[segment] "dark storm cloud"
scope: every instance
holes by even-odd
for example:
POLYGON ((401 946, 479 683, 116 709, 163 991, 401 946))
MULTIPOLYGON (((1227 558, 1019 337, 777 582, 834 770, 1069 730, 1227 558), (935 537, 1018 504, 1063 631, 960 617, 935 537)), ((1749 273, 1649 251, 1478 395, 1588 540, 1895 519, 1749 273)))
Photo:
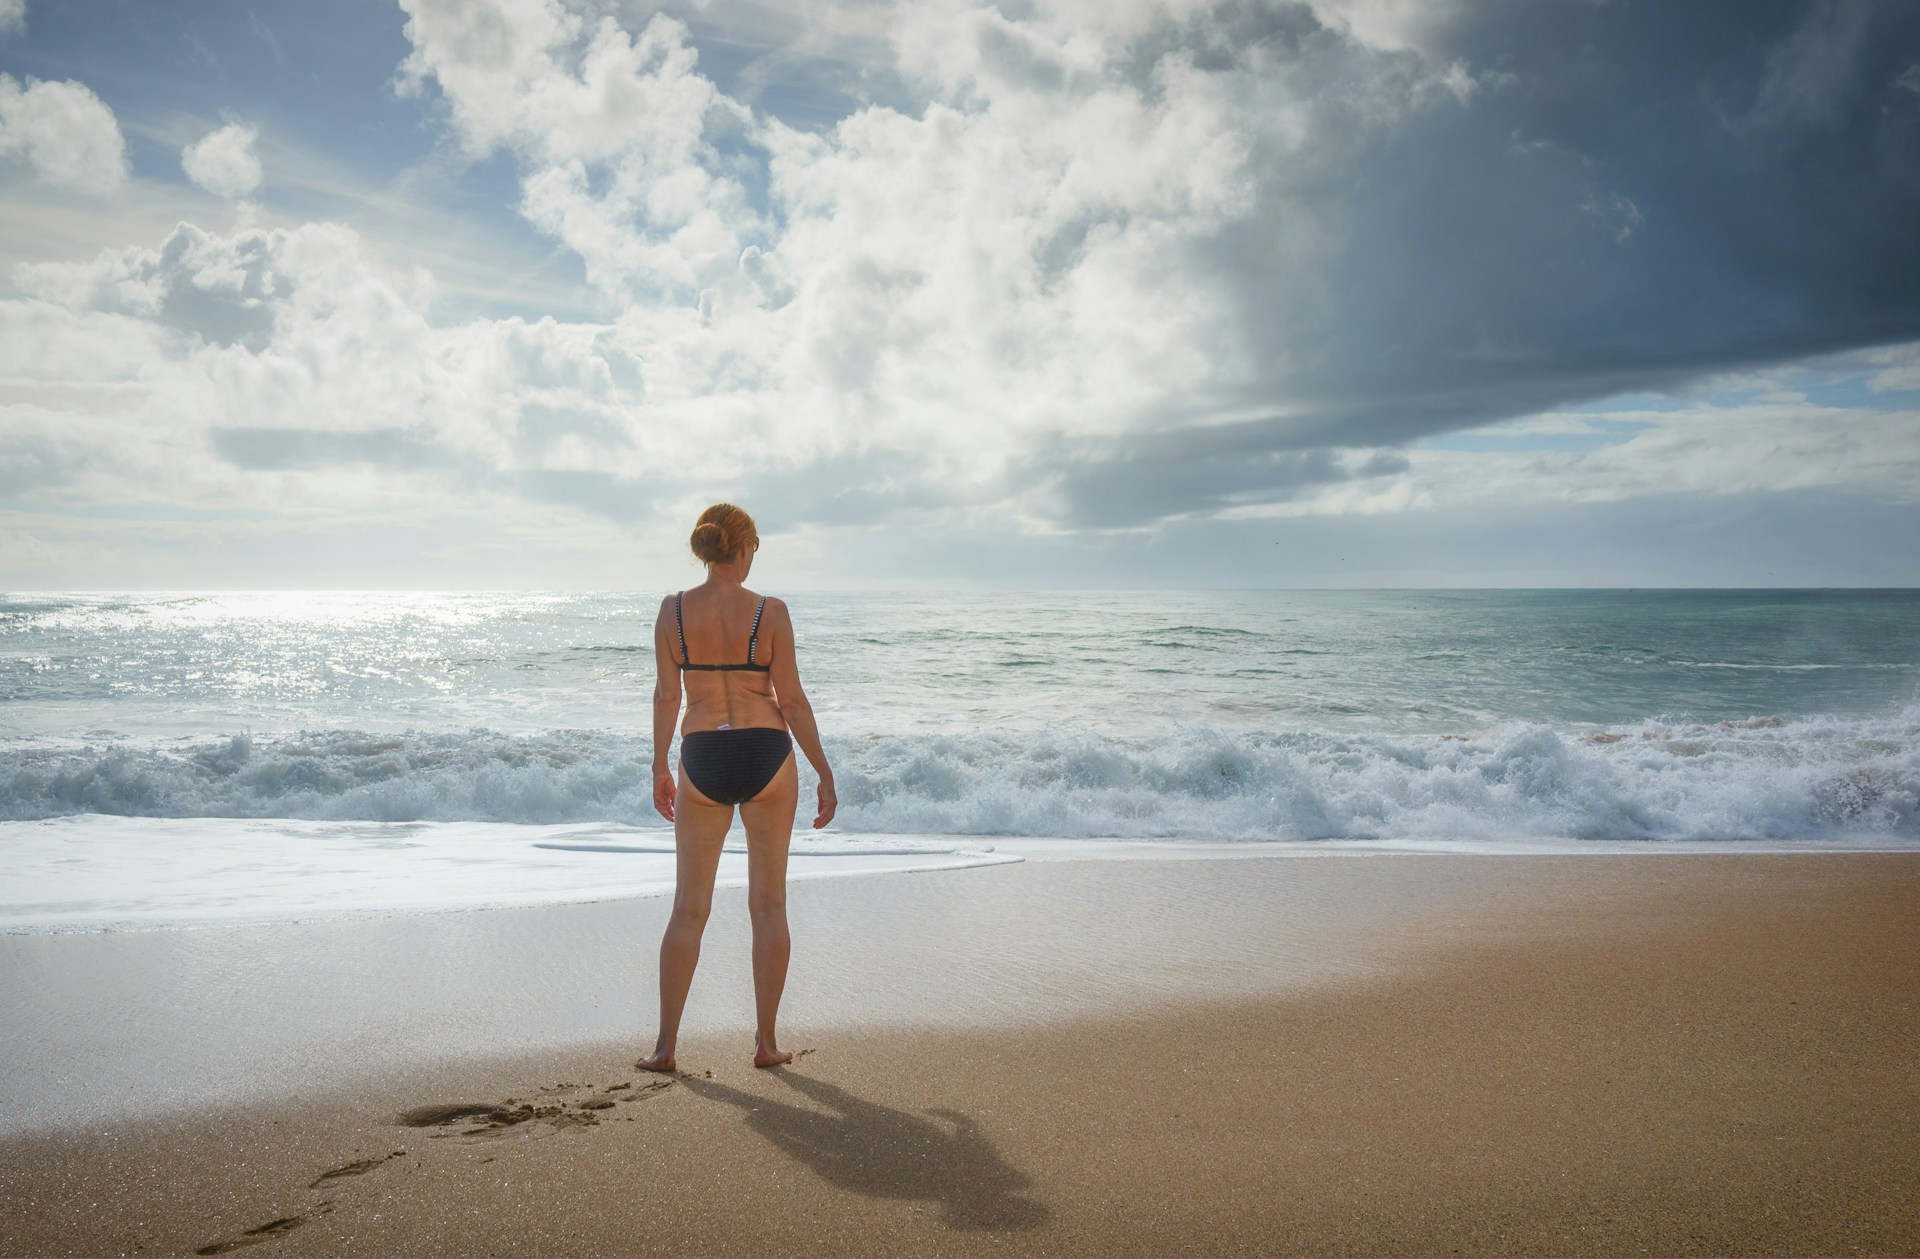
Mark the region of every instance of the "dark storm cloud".
MULTIPOLYGON (((1270 426, 1277 445, 1379 445, 1629 390, 1671 388, 1703 373, 1920 336, 1920 95, 1904 84, 1920 57, 1920 5, 1785 2, 1556 4, 1476 3, 1427 55, 1438 65, 1458 58, 1481 82, 1465 101, 1430 103, 1346 154, 1255 152, 1262 175, 1260 208, 1212 243, 1211 260, 1230 287, 1253 360, 1269 364, 1248 401, 1306 402, 1302 417, 1270 426), (1303 270, 1288 224, 1307 214, 1339 243, 1336 254, 1303 270)), ((1328 49, 1301 38, 1297 12, 1272 17, 1263 35, 1243 13, 1235 40, 1269 39, 1306 72, 1328 49)))
POLYGON ((1143 88, 1156 61, 1177 51, 1205 70, 1242 62, 1256 49, 1315 111, 1316 128, 1303 150, 1284 132, 1255 142, 1249 164, 1257 204, 1201 251, 1231 301, 1254 375, 1237 409, 1273 408, 1274 417, 1194 429, 1165 414, 1160 432, 1102 443, 1058 443, 1040 452, 1027 483, 1054 479, 1062 521, 1086 527, 1125 526, 1296 496, 1311 486, 1398 469, 1352 466, 1335 449, 1376 448, 1624 392, 1677 390, 1706 375, 1920 336, 1920 5, 1732 0, 1692 3, 1545 4, 1511 0, 1471 5, 1419 53, 1371 53, 1316 24, 1304 6, 1224 5, 1194 25, 1159 30, 1135 50, 1143 88), (1434 86, 1424 103, 1382 126, 1368 102, 1414 93, 1418 77, 1457 62, 1477 81, 1461 100, 1434 86))

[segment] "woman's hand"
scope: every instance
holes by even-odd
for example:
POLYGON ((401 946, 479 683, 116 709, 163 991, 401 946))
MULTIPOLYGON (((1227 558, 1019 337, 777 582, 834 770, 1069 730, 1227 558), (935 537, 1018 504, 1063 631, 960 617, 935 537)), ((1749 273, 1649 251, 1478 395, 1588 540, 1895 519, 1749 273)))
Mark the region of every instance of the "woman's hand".
POLYGON ((654 807, 669 822, 674 821, 674 811, 676 791, 675 777, 671 771, 657 768, 654 772, 654 807))
POLYGON ((819 808, 812 825, 814 829, 820 829, 828 825, 833 818, 837 809, 837 797, 832 779, 822 777, 818 785, 818 794, 819 808))

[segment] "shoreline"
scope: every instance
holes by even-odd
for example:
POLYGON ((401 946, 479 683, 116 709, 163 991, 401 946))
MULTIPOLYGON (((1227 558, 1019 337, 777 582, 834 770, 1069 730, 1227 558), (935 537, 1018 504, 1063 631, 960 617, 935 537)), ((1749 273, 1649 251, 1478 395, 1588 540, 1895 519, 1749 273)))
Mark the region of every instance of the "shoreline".
MULTIPOLYGON (((605 823, 377 822, 244 818, 155 818, 89 814, 0 823, 12 885, 36 889, 35 901, 0 903, 0 940, 20 935, 81 935, 314 925, 485 911, 554 908, 673 896, 675 875, 670 830, 605 823), (414 850, 396 864, 396 850, 414 850)), ((1920 853, 1920 840, 1870 836, 1847 839, 1570 839, 1557 837, 1312 839, 1104 838, 833 831, 796 834, 788 882, 936 872, 1019 862, 1454 857, 1746 856, 1750 855, 1920 853)), ((745 846, 730 841, 720 861, 716 889, 745 886, 745 846)))
MULTIPOLYGON (((0 1248, 9 1253, 184 1253, 237 1241, 251 1253, 1218 1253, 1222 1252, 1903 1253, 1920 1246, 1920 1154, 1909 1137, 1920 1114, 1920 854, 1676 857, 1672 860, 1406 857, 1394 862, 1034 862, 916 879, 824 880, 795 902, 799 986, 789 988, 786 1047, 814 1050, 789 1069, 758 1073, 744 1062, 752 1026, 729 1007, 745 977, 719 901, 699 979, 725 1016, 692 1029, 668 1086, 630 1069, 644 1032, 508 1048, 486 1060, 404 1051, 327 1083, 306 1061, 285 1062, 265 1092, 192 1110, 148 1108, 0 1138, 0 1248), (397 1126, 404 1109, 512 1100, 554 1113, 475 1129, 397 1126), (991 988, 985 1006, 954 992, 918 1007, 885 982, 888 966, 950 989, 991 988), (1035 909, 1071 919, 1095 947, 1081 954, 1035 909), (877 940, 899 943, 887 959, 844 955, 877 940), (1276 971, 1284 948, 1313 955, 1276 971)), ((580 914, 547 910, 499 943, 518 944, 580 914)), ((645 972, 653 940, 637 940, 637 957, 601 960, 645 972)), ((600 909, 630 936, 643 916, 600 909)), ((471 1009, 466 1028, 484 1032, 493 1013, 471 1009)), ((356 1051, 320 1040, 314 1059, 356 1051)), ((561 944, 592 939, 577 922, 561 944)))

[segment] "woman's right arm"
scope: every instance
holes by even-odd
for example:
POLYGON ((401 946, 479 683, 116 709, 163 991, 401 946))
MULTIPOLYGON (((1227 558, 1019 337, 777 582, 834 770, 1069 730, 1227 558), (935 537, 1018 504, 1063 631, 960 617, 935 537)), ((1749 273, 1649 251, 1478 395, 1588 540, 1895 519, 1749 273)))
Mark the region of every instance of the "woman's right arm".
POLYGON ((771 676, 779 708, 794 738, 818 776, 818 810, 812 825, 816 829, 827 826, 837 810, 837 796, 832 772, 823 748, 812 708, 800 683, 790 614, 783 600, 769 597, 768 605, 777 644, 771 664, 771 676))
POLYGON ((663 599, 656 621, 656 683, 653 696, 653 751, 651 771, 654 783, 654 802, 657 811, 670 822, 674 820, 676 781, 669 763, 669 755, 682 702, 682 683, 670 625, 672 597, 663 599))

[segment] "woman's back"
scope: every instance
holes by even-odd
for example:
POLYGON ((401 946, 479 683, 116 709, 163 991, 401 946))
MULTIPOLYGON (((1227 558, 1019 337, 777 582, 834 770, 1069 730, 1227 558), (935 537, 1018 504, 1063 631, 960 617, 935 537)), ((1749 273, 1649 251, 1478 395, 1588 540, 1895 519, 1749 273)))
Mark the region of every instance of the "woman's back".
POLYGON ((771 664, 777 651, 784 647, 765 613, 766 599, 742 586, 710 582, 675 595, 675 651, 687 704, 681 733, 703 730, 759 727, 786 728, 771 678, 771 664))

